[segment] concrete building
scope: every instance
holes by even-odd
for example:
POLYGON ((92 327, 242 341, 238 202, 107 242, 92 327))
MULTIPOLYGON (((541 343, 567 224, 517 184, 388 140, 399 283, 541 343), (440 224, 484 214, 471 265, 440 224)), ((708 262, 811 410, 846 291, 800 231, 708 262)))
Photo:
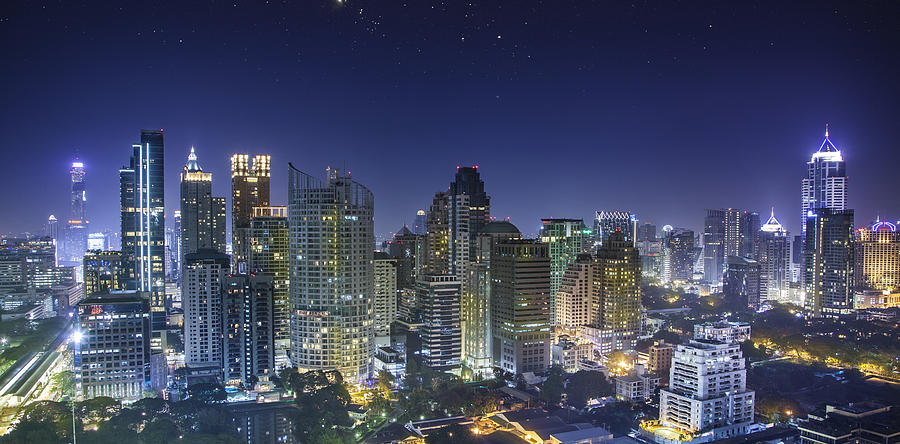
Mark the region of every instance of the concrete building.
POLYGON ((674 348, 673 344, 669 344, 663 341, 658 341, 649 347, 648 354, 648 371, 660 377, 660 385, 668 385, 669 371, 671 365, 674 348))
POLYGON ((270 205, 270 184, 271 168, 269 155, 257 155, 250 159, 248 154, 235 154, 231 157, 232 227, 232 265, 235 272, 241 273, 246 272, 246 266, 249 244, 247 238, 254 207, 266 207, 270 205))
POLYGON ((272 316, 274 286, 272 277, 268 275, 229 275, 225 277, 222 289, 223 355, 224 382, 232 384, 243 384, 249 388, 258 383, 266 384, 275 373, 275 349, 272 316))
POLYGON ((184 312, 184 337, 185 365, 191 369, 191 374, 195 376, 208 376, 221 381, 223 374, 223 297, 225 276, 230 272, 230 257, 224 253, 211 249, 202 249, 197 252, 185 255, 182 285, 182 305, 184 312))
POLYGON ((145 390, 151 389, 150 355, 150 314, 147 295, 132 291, 96 293, 78 303, 76 312, 78 329, 76 334, 74 357, 76 396, 79 401, 106 396, 119 400, 137 400, 142 398, 145 390))
POLYGON ((550 253, 551 267, 551 285, 550 289, 551 295, 551 318, 556 322, 556 296, 567 269, 581 254, 586 253, 586 237, 590 237, 591 233, 586 227, 582 219, 542 219, 541 231, 539 235, 540 241, 547 244, 550 253))
POLYGON ((664 443, 676 440, 694 442, 704 442, 746 434, 753 420, 755 392, 747 390, 745 362, 738 344, 730 344, 717 341, 694 340, 689 343, 676 346, 670 371, 670 387, 660 390, 660 422, 646 424, 644 428, 658 442, 664 443))
POLYGON ((616 393, 616 398, 623 401, 638 403, 647 401, 654 395, 656 390, 659 385, 660 379, 658 375, 646 373, 645 369, 643 365, 636 365, 634 369, 626 375, 617 376, 614 378, 616 393))
POLYGON ((828 208, 811 209, 807 218, 804 249, 805 268, 804 281, 806 289, 806 307, 816 316, 838 316, 848 314, 852 311, 854 274, 853 224, 854 216, 853 210, 834 211, 828 208))
POLYGON ((374 285, 375 335, 377 343, 380 338, 386 338, 386 343, 380 345, 390 345, 390 331, 391 323, 395 321, 397 316, 397 260, 386 253, 380 252, 374 252, 374 285))
POLYGON ((533 240, 505 240, 497 244, 491 254, 491 289, 492 353, 495 366, 509 373, 540 372, 550 366, 550 347, 552 339, 552 326, 549 315, 550 296, 549 291, 550 260, 547 245, 533 240))
POLYGON ((84 293, 89 296, 96 292, 113 291, 124 291, 130 283, 133 283, 133 259, 124 257, 121 251, 88 251, 83 257, 83 265, 84 293))
POLYGON ((802 235, 806 236, 808 216, 811 210, 826 209, 839 212, 847 210, 847 187, 846 166, 841 153, 830 140, 828 129, 826 124, 825 137, 819 148, 807 164, 807 176, 802 179, 801 190, 801 217, 802 235))
POLYGON ((760 301, 789 302, 789 298, 791 278, 791 236, 775 217, 773 208, 771 216, 761 228, 759 233, 758 260, 760 266, 759 285, 760 301))
POLYGON ((287 208, 283 206, 253 207, 253 213, 247 233, 248 246, 247 257, 247 268, 251 274, 271 276, 273 283, 273 310, 272 315, 276 352, 276 368, 280 369, 288 365, 288 359, 290 340, 290 280, 289 235, 287 208))
POLYGON ((428 274, 421 277, 417 283, 416 297, 422 303, 423 323, 419 330, 421 335, 421 348, 422 364, 434 370, 441 371, 446 371, 458 368, 462 360, 462 332, 460 322, 460 292, 461 282, 453 275, 432 275, 428 274))
POLYGON ((749 323, 739 322, 719 321, 721 322, 710 322, 694 325, 694 339, 701 340, 713 340, 728 343, 740 343, 750 339, 751 333, 751 327, 749 323))
POLYGON ((291 332, 291 361, 302 370, 338 369, 347 381, 362 381, 371 376, 374 351, 374 310, 373 247, 375 243, 373 222, 374 196, 366 187, 334 169, 327 169, 327 179, 322 180, 302 172, 290 165, 289 170, 289 205, 290 251, 297 254, 290 254, 291 332))
POLYGON ((887 290, 895 290, 900 289, 900 235, 897 231, 897 226, 891 222, 878 221, 870 227, 859 228, 854 232, 855 288, 860 289, 887 290))
POLYGON ((594 274, 595 286, 595 296, 592 302, 592 325, 603 331, 611 332, 615 341, 614 349, 630 350, 634 348, 641 328, 641 262, 637 250, 624 232, 617 230, 609 235, 598 253, 597 268, 594 274))
POLYGON ((183 255, 194 253, 202 249, 213 249, 224 253, 226 248, 226 206, 225 197, 212 197, 212 174, 203 171, 199 164, 193 146, 181 174, 180 239, 182 244, 180 250, 183 259, 183 255))
POLYGON ((583 254, 578 257, 576 261, 568 265, 563 276, 554 301, 556 306, 555 315, 555 326, 558 331, 573 335, 577 333, 579 327, 591 324, 593 319, 592 312, 592 303, 595 297, 595 270, 599 266, 589 254, 583 254))
POLYGON ((733 306, 742 307, 751 307, 755 308, 759 306, 760 298, 760 264, 755 260, 743 257, 733 256, 728 256, 726 266, 722 290, 725 301, 733 306))

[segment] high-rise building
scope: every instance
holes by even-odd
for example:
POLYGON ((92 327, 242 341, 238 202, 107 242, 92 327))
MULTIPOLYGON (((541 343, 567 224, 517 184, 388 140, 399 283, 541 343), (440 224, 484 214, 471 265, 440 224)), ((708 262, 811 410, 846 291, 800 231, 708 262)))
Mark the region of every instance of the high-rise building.
POLYGON ((760 300, 760 264, 755 260, 743 257, 735 256, 728 256, 726 262, 726 266, 723 283, 723 299, 733 306, 740 307, 748 307, 758 308, 760 300))
POLYGON ((247 233, 253 213, 253 207, 270 206, 270 155, 258 155, 254 156, 251 163, 248 154, 234 154, 231 158, 232 198, 232 244, 233 260, 232 264, 236 272, 245 272, 247 252, 247 233))
POLYGON ((694 231, 679 228, 675 228, 670 230, 665 231, 665 235, 663 247, 663 281, 669 283, 675 281, 689 282, 692 278, 693 273, 694 251, 694 231))
POLYGON ((140 143, 132 145, 133 151, 129 166, 120 169, 120 191, 122 252, 125 257, 134 258, 134 270, 135 284, 130 287, 149 295, 151 333, 151 346, 156 350, 161 349, 166 325, 167 303, 165 296, 165 256, 164 167, 164 135, 162 130, 141 130, 140 143))
POLYGON ((573 263, 569 264, 564 274, 554 302, 556 306, 555 313, 555 325, 557 329, 565 333, 574 334, 578 331, 578 328, 590 324, 592 320, 591 309, 595 291, 594 284, 594 272, 597 264, 589 254, 580 254, 573 263))
POLYGON ((375 243, 373 222, 374 196, 365 186, 329 167, 325 181, 302 172, 289 165, 289 195, 291 322, 291 359, 301 370, 338 369, 347 381, 361 381, 371 375, 374 350, 373 247, 375 243))
POLYGON ((273 297, 273 284, 272 277, 267 275, 227 275, 224 280, 222 299, 223 345, 223 360, 224 382, 233 384, 242 383, 251 387, 258 382, 268 382, 275 373, 275 349, 272 319, 273 297))
POLYGON ((70 213, 65 229, 65 238, 63 244, 63 251, 62 260, 69 262, 80 262, 87 248, 89 224, 86 211, 86 196, 84 163, 77 158, 71 164, 70 174, 71 180, 70 213))
POLYGON ((595 242, 596 247, 602 245, 610 234, 618 230, 622 231, 627 239, 633 243, 636 241, 636 235, 638 220, 636 216, 629 211, 599 211, 595 212, 594 228, 593 232, 596 237, 595 242))
POLYGON ((422 235, 426 234, 426 211, 421 209, 417 211, 415 219, 414 229, 413 233, 417 235, 422 235))
POLYGON ((641 261, 637 251, 633 244, 621 230, 616 230, 608 236, 597 255, 597 268, 594 273, 595 287, 595 296, 592 302, 592 324, 602 331, 610 331, 615 344, 614 349, 632 350, 635 346, 641 325, 641 261))
POLYGON ((99 292, 125 291, 129 283, 133 281, 133 259, 127 258, 119 251, 104 250, 106 251, 88 251, 83 258, 83 271, 84 295, 89 296, 99 292))
POLYGON ((290 283, 289 232, 287 213, 287 206, 271 206, 269 207, 254 207, 247 238, 249 242, 247 261, 247 268, 251 274, 263 274, 273 277, 273 323, 276 352, 276 368, 281 368, 286 365, 290 342, 290 283))
POLYGON ((202 249, 184 256, 184 265, 182 287, 182 304, 184 311, 184 337, 185 365, 190 368, 193 375, 206 375, 221 379, 223 366, 223 304, 224 280, 230 269, 230 258, 225 253, 212 249, 202 249))
POLYGON ((790 300, 791 264, 791 240, 790 233, 786 231, 775 217, 773 208, 771 216, 761 228, 759 233, 758 256, 758 261, 760 265, 760 300, 786 302, 790 300))
POLYGON ((657 229, 656 225, 647 222, 637 228, 638 230, 636 238, 637 242, 652 242, 657 240, 657 229))
MULTIPOLYGON (((701 340, 692 340, 689 344, 675 345, 670 372, 670 386, 660 391, 660 425, 672 429, 680 436, 679 441, 703 442, 746 434, 753 420, 755 392, 746 388, 746 370, 740 344, 701 340)), ((665 434, 654 435, 658 442, 668 442, 665 434)), ((660 429, 653 424, 644 428, 651 431, 660 429)), ((665 430, 670 436, 673 430, 665 430)))
POLYGON ((539 236, 541 241, 548 245, 551 262, 551 321, 556 322, 555 311, 557 307, 556 298, 563 276, 569 265, 574 262, 579 255, 586 252, 584 248, 585 244, 586 228, 582 219, 550 219, 542 219, 542 224, 539 236))
POLYGON ((48 218, 47 227, 47 234, 55 243, 57 250, 57 257, 60 246, 61 240, 59 236, 59 224, 58 220, 55 215, 51 214, 48 218))
POLYGON ((866 289, 879 290, 897 290, 900 286, 900 235, 895 224, 884 221, 878 221, 871 226, 857 229, 854 236, 855 260, 855 288, 862 290, 866 289))
POLYGON ((493 368, 492 353, 491 314, 491 251, 500 242, 521 237, 520 231, 508 221, 495 221, 485 225, 477 235, 475 253, 468 270, 467 285, 463 292, 461 303, 460 319, 462 331, 462 349, 464 362, 476 375, 489 376, 493 368))
POLYGON ((841 211, 847 209, 847 180, 844 160, 841 153, 829 139, 828 127, 826 124, 825 138, 817 151, 807 163, 807 176, 802 180, 801 189, 801 201, 803 236, 806 232, 809 211, 821 208, 826 208, 835 211, 841 211))
POLYGON ((181 238, 181 254, 185 255, 194 253, 202 249, 214 249, 224 253, 226 246, 226 232, 225 197, 212 197, 212 174, 203 171, 198 162, 194 147, 192 147, 181 176, 181 208, 180 212, 181 238))
POLYGON ((531 239, 500 241, 491 252, 491 287, 492 353, 495 366, 506 372, 514 374, 543 371, 551 365, 550 349, 553 335, 550 317, 550 259, 547 245, 531 239))
POLYGON ((854 281, 853 270, 854 261, 852 241, 854 210, 833 210, 829 208, 815 208, 810 210, 807 216, 804 247, 805 267, 804 281, 806 290, 806 307, 817 316, 834 316, 848 314, 852 308, 853 298, 852 285, 854 281))
POLYGON ((87 297, 77 304, 77 326, 74 356, 76 394, 77 400, 86 400, 101 396, 106 396, 121 400, 137 400, 142 398, 145 391, 151 389, 150 352, 150 315, 147 295, 132 291, 118 293, 103 292, 87 297))
POLYGON ((411 289, 415 287, 415 282, 417 271, 417 250, 420 245, 421 235, 411 232, 407 226, 403 226, 394 236, 392 240, 388 242, 388 254, 397 260, 397 285, 398 289, 411 289))
POLYGON ((450 230, 449 192, 436 192, 427 215, 426 234, 422 239, 422 246, 419 250, 421 254, 417 254, 417 268, 424 274, 439 275, 450 274, 450 264, 451 260, 450 251, 450 230))
POLYGON ((457 167, 457 172, 454 179, 450 184, 448 197, 449 227, 450 273, 456 275, 460 281, 466 277, 466 268, 474 252, 476 237, 484 225, 490 222, 490 198, 484 190, 484 182, 481 180, 477 165, 470 167, 457 167))
POLYGON ((460 320, 461 283, 456 276, 451 274, 441 275, 424 274, 417 280, 416 299, 421 302, 422 312, 422 325, 420 329, 422 343, 421 347, 422 365, 441 372, 460 367, 462 356, 462 334, 460 320))
POLYGON ((737 209, 727 208, 729 209, 709 209, 704 221, 703 252, 704 280, 714 286, 718 286, 722 281, 726 257, 730 256, 747 257, 751 258, 755 257, 756 246, 760 226, 758 214, 737 209))
POLYGON ((390 325, 397 318, 397 278, 398 270, 397 265, 398 261, 387 253, 374 252, 374 311, 375 333, 376 339, 387 337, 386 345, 390 345, 390 325))

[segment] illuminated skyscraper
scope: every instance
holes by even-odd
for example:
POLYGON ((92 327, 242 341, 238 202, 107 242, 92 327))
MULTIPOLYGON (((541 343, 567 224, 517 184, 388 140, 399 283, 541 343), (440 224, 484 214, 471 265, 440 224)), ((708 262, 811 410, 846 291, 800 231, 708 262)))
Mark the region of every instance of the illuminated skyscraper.
POLYGON ((181 208, 180 212, 181 238, 181 253, 185 255, 197 252, 201 249, 213 249, 224 253, 226 244, 226 232, 225 197, 212 197, 212 173, 204 173, 197 160, 197 156, 192 146, 187 162, 181 175, 181 208))
POLYGON ((490 197, 484 192, 484 182, 481 180, 477 165, 470 167, 457 167, 457 171, 454 181, 450 183, 448 199, 449 225, 450 273, 456 275, 459 280, 464 280, 470 259, 474 254, 475 240, 482 227, 490 221, 490 197))
POLYGON ((72 162, 70 171, 71 181, 70 215, 65 228, 65 238, 63 244, 63 252, 62 259, 69 262, 80 262, 87 248, 87 243, 89 224, 86 212, 86 196, 84 164, 77 158, 72 162))
POLYGON ((374 252, 374 310, 375 334, 376 338, 386 338, 386 345, 390 345, 390 325, 396 319, 397 313, 397 260, 386 253, 380 252, 374 252))
POLYGON ((597 211, 595 215, 593 235, 596 237, 594 245, 598 247, 604 243, 607 237, 618 229, 625 235, 626 239, 634 243, 636 239, 636 233, 638 221, 636 215, 628 211, 597 211))
POLYGON ((268 382, 275 372, 275 362, 272 317, 273 290, 272 277, 267 275, 227 275, 224 280, 224 291, 222 295, 223 337, 224 380, 228 383, 242 383, 246 386, 253 386, 256 382, 268 382))
POLYGON ((289 224, 290 228, 291 360, 300 370, 338 369, 347 381, 361 381, 371 376, 374 351, 374 316, 373 261, 374 229, 373 224, 374 196, 365 186, 329 167, 325 181, 302 172, 289 165, 289 224))
POLYGON ((416 214, 414 228, 414 234, 420 235, 424 235, 426 232, 426 220, 427 218, 425 210, 418 210, 416 214))
POLYGON ((756 213, 729 208, 727 209, 708 209, 704 222, 703 249, 704 280, 714 286, 721 284, 725 265, 725 259, 729 256, 747 257, 751 258, 755 257, 755 247, 758 239, 759 217, 756 213))
POLYGON ((854 214, 853 210, 834 210, 827 208, 810 209, 807 219, 804 249, 805 267, 806 307, 817 316, 835 316, 849 314, 852 308, 853 296, 852 287, 854 280, 852 235, 854 214))
POLYGON ((247 262, 249 273, 270 275, 273 280, 273 323, 276 352, 276 368, 280 368, 286 363, 290 341, 290 291, 289 231, 286 206, 271 206, 269 207, 255 207, 248 231, 249 251, 247 262))
POLYGON ((553 334, 550 316, 550 259, 547 245, 530 239, 500 241, 491 251, 491 275, 490 314, 492 322, 492 346, 494 365, 509 373, 540 372, 551 366, 550 348, 553 334))
POLYGON ((235 271, 240 272, 246 271, 247 241, 247 233, 253 213, 253 207, 270 206, 270 155, 255 155, 251 163, 247 154, 234 154, 231 158, 232 190, 232 250, 233 260, 232 265, 235 271))
POLYGON ((90 296, 97 292, 120 291, 126 290, 128 283, 133 281, 133 259, 124 257, 120 251, 88 251, 83 259, 84 295, 90 296))
POLYGON ((820 208, 825 208, 837 211, 841 211, 847 209, 847 180, 844 160, 841 153, 829 139, 828 127, 826 124, 825 137, 817 152, 812 155, 811 159, 807 164, 807 177, 803 179, 801 186, 802 232, 805 236, 807 225, 808 211, 820 208))
POLYGON ((760 299, 760 264, 755 260, 743 257, 735 256, 728 256, 726 260, 726 265, 723 283, 723 299, 732 306, 758 308, 760 299))
POLYGON ((156 351, 160 349, 166 325, 167 302, 165 296, 165 250, 164 173, 164 135, 162 130, 141 130, 140 144, 134 144, 129 166, 120 169, 120 186, 122 253, 127 257, 134 258, 135 284, 129 288, 135 288, 149 295, 151 329, 153 333, 151 344, 156 351))
POLYGON ((759 238, 758 259, 760 266, 760 300, 777 301, 785 302, 789 300, 791 276, 791 244, 792 238, 775 217, 773 208, 771 216, 760 229, 759 238))
POLYGON ((594 278, 596 263, 589 254, 583 254, 578 256, 576 261, 568 265, 555 298, 555 325, 558 330, 573 336, 577 334, 579 327, 589 325, 592 319, 591 312, 592 301, 595 293, 594 278))
POLYGON ((182 283, 182 297, 184 313, 184 339, 185 363, 194 375, 209 375, 218 379, 223 377, 223 333, 224 329, 223 312, 223 301, 225 285, 225 278, 230 269, 230 259, 225 253, 210 249, 202 249, 196 252, 186 254, 184 258, 184 273, 182 283))
POLYGON ((460 304, 460 320, 462 332, 462 355, 466 366, 479 376, 490 376, 493 368, 492 359, 491 308, 491 254, 494 247, 501 242, 522 237, 519 231, 513 224, 506 221, 497 221, 486 224, 479 233, 476 240, 475 256, 471 258, 466 287, 463 291, 460 304))
POLYGON ((900 235, 895 224, 884 221, 878 221, 870 227, 862 228, 855 231, 855 273, 856 281, 855 285, 857 289, 894 290, 900 289, 900 235))
POLYGON ((663 281, 669 283, 675 281, 687 282, 691 281, 693 273, 694 249, 694 232, 681 228, 674 228, 667 226, 670 230, 664 230, 663 251, 663 281))
POLYGON ((597 255, 597 268, 594 274, 596 285, 595 299, 593 303, 592 324, 602 331, 610 331, 615 342, 614 349, 630 350, 634 348, 641 325, 641 260, 636 248, 621 230, 617 230, 609 235, 597 255))
POLYGON ((589 233, 582 219, 554 219, 542 219, 542 224, 539 236, 541 241, 548 245, 551 263, 550 280, 551 288, 550 293, 551 297, 550 310, 551 321, 556 321, 556 295, 563 277, 569 265, 574 262, 579 255, 584 253, 585 237, 589 233))
POLYGON ((437 192, 434 197, 432 204, 427 215, 426 234, 423 239, 422 254, 417 256, 418 266, 422 273, 435 275, 450 274, 450 225, 449 220, 450 214, 448 206, 449 202, 449 194, 445 192, 437 192))

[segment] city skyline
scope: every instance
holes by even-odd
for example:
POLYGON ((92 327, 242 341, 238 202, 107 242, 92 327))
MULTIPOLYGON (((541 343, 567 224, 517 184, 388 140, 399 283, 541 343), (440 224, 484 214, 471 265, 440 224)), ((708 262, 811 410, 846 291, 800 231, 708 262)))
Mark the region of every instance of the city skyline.
MULTIPOLYGON (((272 204, 286 204, 288 160, 309 171, 346 166, 380 198, 374 221, 380 237, 414 222, 415 212, 428 206, 431 189, 443 189, 455 166, 480 165, 496 218, 510 218, 524 233, 537 234, 541 218, 589 218, 598 209, 632 210, 642 220, 700 231, 704 208, 742 208, 763 213, 774 205, 779 214, 799 214, 797 185, 804 172, 801 164, 821 145, 825 124, 848 163, 849 204, 860 222, 898 218, 900 207, 883 183, 898 155, 892 148, 892 116, 897 115, 897 64, 891 56, 892 16, 876 6, 759 8, 732 4, 717 12, 663 5, 649 8, 568 4, 551 7, 533 4, 500 13, 497 5, 373 6, 359 15, 349 2, 324 3, 317 9, 284 4, 242 15, 243 6, 205 9, 184 5, 184 17, 205 14, 202 26, 170 17, 132 28, 118 25, 142 14, 161 14, 159 7, 122 8, 120 20, 97 22, 107 8, 96 5, 73 11, 67 6, 9 8, 4 28, 21 38, 3 40, 11 62, 2 79, 17 84, 3 113, 0 143, 45 161, 39 188, 10 162, 0 172, 14 180, 1 202, 23 216, 0 222, 0 233, 36 232, 50 214, 65 214, 67 173, 75 148, 84 162, 93 231, 116 228, 114 175, 139 128, 166 129, 168 158, 183 159, 194 145, 203 155, 205 167, 218 178, 228 176, 228 157, 239 152, 263 153, 272 155, 272 204), (147 55, 133 74, 99 82, 94 70, 114 70, 136 49, 147 55), (532 165, 539 158, 547 179, 526 181, 517 172, 532 165), (258 35, 215 33, 222 29, 239 30, 248 23, 272 29, 258 35), (48 84, 45 77, 59 61, 66 63, 66 76, 48 84), (72 60, 72 55, 100 51, 109 57, 72 60), (555 31, 552 20, 568 18, 568 33, 555 31), (435 29, 415 27, 416 18, 434 23, 435 29), (742 16, 757 17, 752 34, 742 16), (569 155, 547 156, 562 149, 569 155)), ((177 206, 179 162, 166 163, 167 217, 177 206)), ((785 217, 786 230, 800 233, 799 219, 785 217)), ((213 184, 216 196, 228 193, 226 180, 213 184)))

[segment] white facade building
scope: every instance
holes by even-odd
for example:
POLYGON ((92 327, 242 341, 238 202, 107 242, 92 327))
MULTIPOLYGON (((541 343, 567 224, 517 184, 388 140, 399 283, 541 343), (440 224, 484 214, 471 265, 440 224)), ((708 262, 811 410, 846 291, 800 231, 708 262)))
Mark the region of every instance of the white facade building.
POLYGON ((723 321, 719 322, 710 322, 694 325, 694 339, 703 340, 712 340, 727 343, 740 343, 750 339, 751 328, 749 323, 723 321))

